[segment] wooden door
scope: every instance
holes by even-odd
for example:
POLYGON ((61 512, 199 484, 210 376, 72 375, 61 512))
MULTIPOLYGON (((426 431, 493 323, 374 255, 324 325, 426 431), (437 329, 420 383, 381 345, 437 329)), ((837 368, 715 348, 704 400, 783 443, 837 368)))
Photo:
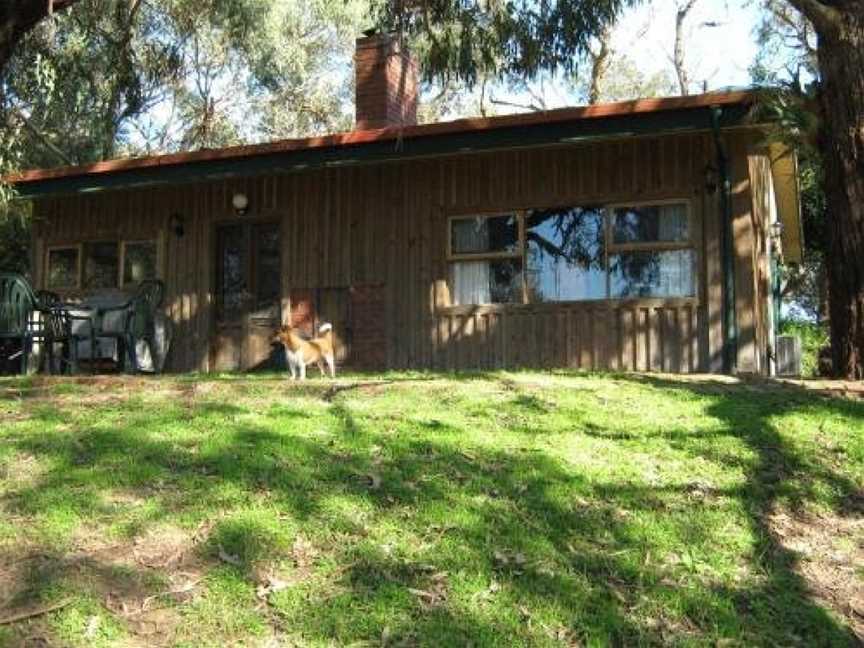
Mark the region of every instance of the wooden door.
POLYGON ((281 271, 280 224, 269 222, 243 222, 217 226, 215 240, 215 326, 211 365, 216 371, 251 370, 272 366, 274 356, 270 341, 280 321, 281 271))

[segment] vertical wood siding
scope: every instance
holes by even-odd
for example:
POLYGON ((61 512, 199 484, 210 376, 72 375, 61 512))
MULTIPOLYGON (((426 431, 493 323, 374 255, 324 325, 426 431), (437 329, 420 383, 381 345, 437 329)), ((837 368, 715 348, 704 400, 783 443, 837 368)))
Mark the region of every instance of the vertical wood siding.
MULTIPOLYGON (((277 218, 282 224, 283 282, 283 320, 289 316, 292 295, 311 290, 325 291, 330 308, 350 324, 349 293, 352 286, 382 285, 384 313, 380 326, 386 348, 386 363, 393 368, 460 368, 545 367, 677 372, 718 371, 722 345, 720 229, 716 195, 705 194, 705 168, 715 155, 708 135, 676 135, 654 138, 639 138, 534 150, 508 151, 353 167, 317 169, 290 174, 40 200, 37 206, 36 251, 53 244, 101 239, 158 239, 161 243, 161 272, 167 286, 166 311, 175 323, 176 342, 169 362, 172 371, 207 370, 213 368, 213 232, 215 223, 236 218, 231 209, 232 193, 243 190, 251 199, 245 219, 277 218), (553 304, 531 306, 449 307, 446 217, 471 211, 652 200, 656 199, 688 199, 698 224, 699 289, 695 299, 553 304), (186 235, 179 239, 167 228, 171 214, 179 214, 185 222, 186 235)), ((753 310, 753 294, 739 293, 738 311, 753 310)), ((742 210, 748 187, 741 185, 736 199, 742 210)), ((734 150, 746 170, 743 144, 734 150)), ((752 271, 739 273, 739 281, 752 281, 752 271)), ((753 263, 742 253, 739 262, 753 263)))

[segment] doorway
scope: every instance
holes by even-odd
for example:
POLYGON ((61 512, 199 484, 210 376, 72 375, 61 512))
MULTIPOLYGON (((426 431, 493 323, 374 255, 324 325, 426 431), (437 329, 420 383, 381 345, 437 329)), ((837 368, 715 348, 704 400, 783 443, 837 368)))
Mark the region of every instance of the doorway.
POLYGON ((216 371, 250 370, 273 367, 274 356, 270 341, 281 320, 281 235, 279 222, 244 222, 218 225, 215 232, 215 327, 211 357, 211 367, 216 371))

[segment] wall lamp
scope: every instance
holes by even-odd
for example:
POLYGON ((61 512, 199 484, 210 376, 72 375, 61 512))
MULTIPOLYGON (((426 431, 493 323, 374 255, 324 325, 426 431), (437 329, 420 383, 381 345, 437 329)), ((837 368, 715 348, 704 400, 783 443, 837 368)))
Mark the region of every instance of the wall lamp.
POLYGON ((704 172, 705 182, 705 189, 708 194, 712 195, 716 193, 719 185, 719 174, 717 169, 714 165, 710 163, 706 165, 704 172))
POLYGON ((238 192, 233 195, 232 200, 232 205, 236 214, 240 216, 244 215, 246 212, 249 204, 248 197, 243 193, 238 192))
POLYGON ((172 213, 169 220, 169 225, 171 229, 177 238, 182 238, 185 233, 185 225, 183 217, 177 213, 172 213))

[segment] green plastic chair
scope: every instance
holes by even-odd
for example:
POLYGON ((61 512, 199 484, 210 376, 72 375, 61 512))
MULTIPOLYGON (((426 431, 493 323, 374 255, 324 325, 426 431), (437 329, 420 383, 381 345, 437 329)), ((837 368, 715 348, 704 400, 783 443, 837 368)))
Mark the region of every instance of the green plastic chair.
POLYGON ((22 374, 26 374, 28 361, 35 343, 46 344, 49 373, 54 371, 54 345, 61 342, 64 347, 63 358, 74 372, 75 366, 75 353, 74 346, 71 342, 71 329, 68 317, 55 295, 46 292, 41 298, 33 290, 30 284, 22 275, 13 273, 0 273, 0 341, 17 348, 5 352, 5 360, 10 360, 20 352, 20 369, 22 374))

